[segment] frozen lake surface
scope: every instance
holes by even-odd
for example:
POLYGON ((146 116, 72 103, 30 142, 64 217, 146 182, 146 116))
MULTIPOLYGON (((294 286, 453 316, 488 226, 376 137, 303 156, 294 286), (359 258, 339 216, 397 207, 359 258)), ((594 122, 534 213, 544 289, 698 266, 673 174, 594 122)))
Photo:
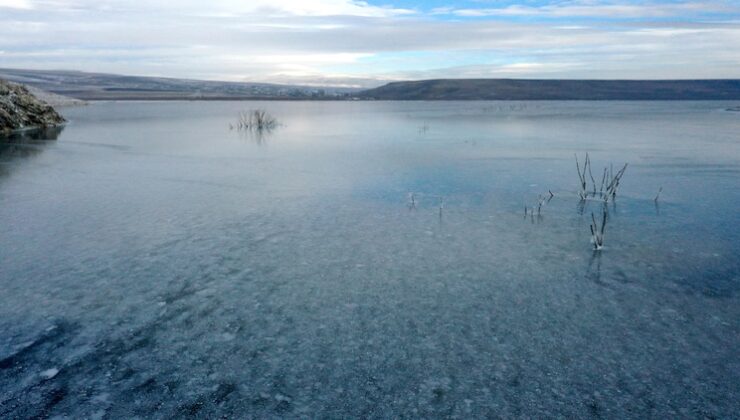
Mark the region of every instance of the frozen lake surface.
POLYGON ((261 102, 155 102, 151 103, 100 103, 62 110, 71 122, 53 141, 18 138, 0 144, 0 418, 182 418, 362 417, 645 418, 737 418, 740 406, 740 114, 727 111, 735 102, 261 102), (605 166, 629 164, 614 205, 610 204, 604 251, 595 253, 590 242, 590 215, 601 211, 598 202, 580 207, 574 153, 589 152, 597 179, 605 166), (229 129, 239 111, 263 107, 283 124, 263 135, 229 129), (536 217, 524 217, 524 206, 532 207, 550 190, 556 195, 536 217))

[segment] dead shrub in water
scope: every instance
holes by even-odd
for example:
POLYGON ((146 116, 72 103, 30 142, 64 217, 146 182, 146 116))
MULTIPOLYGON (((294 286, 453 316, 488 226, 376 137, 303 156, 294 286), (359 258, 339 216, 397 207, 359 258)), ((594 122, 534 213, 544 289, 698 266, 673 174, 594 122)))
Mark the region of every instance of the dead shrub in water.
MULTIPOLYGON (((237 121, 236 128, 238 130, 270 130, 277 127, 278 123, 276 119, 266 111, 261 109, 257 109, 259 110, 244 111, 240 113, 237 121)), ((235 128, 232 124, 231 129, 235 128)))

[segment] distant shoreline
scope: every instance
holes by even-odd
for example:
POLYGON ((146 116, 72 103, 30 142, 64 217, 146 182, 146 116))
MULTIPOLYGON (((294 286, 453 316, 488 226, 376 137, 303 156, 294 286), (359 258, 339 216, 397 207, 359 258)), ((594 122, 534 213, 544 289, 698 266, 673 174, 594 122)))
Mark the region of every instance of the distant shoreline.
POLYGON ((392 82, 370 89, 324 86, 309 86, 240 82, 226 82, 77 72, 12 69, 0 69, 0 78, 30 86, 55 94, 84 101, 367 101, 375 100, 410 101, 610 101, 740 100, 740 79, 658 80, 521 79, 440 79, 392 82))
MULTIPOLYGON (((740 101, 740 98, 698 99, 576 99, 361 99, 352 98, 342 99, 337 98, 317 99, 307 98, 303 99, 289 98, 237 98, 230 97, 226 98, 184 98, 180 97, 164 98, 140 97, 127 97, 123 98, 87 98, 83 100, 88 103, 103 102, 242 102, 246 101, 263 102, 360 102, 364 103, 381 102, 718 102, 725 102, 740 101)), ((58 105, 63 106, 75 106, 73 105, 58 105)))

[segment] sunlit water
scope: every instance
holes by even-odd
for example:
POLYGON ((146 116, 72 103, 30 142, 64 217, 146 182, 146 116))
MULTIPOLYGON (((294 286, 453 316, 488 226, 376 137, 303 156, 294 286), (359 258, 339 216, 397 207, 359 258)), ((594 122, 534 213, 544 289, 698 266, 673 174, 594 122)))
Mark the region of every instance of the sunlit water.
POLYGON ((480 417, 733 418, 740 412, 740 115, 725 109, 739 104, 724 102, 361 102, 163 103, 99 103, 62 110, 71 122, 54 141, 15 138, 0 145, 0 418, 51 417, 88 418, 177 417, 480 417), (610 205, 604 250, 594 253, 589 230, 591 213, 602 214, 597 201, 580 206, 574 152, 582 159, 589 151, 598 184, 605 166, 629 164, 615 203, 610 205), (283 124, 270 133, 230 131, 239 111, 263 107, 283 124), (550 190, 555 194, 536 216, 523 216, 550 190))

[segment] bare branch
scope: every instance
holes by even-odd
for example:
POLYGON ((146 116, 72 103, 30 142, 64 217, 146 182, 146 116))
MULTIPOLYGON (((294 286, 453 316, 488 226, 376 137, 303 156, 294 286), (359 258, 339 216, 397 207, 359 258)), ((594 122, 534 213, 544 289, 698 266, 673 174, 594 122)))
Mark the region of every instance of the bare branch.
POLYGON ((659 190, 654 200, 657 203, 659 199, 663 189, 662 185, 659 189, 659 190))

